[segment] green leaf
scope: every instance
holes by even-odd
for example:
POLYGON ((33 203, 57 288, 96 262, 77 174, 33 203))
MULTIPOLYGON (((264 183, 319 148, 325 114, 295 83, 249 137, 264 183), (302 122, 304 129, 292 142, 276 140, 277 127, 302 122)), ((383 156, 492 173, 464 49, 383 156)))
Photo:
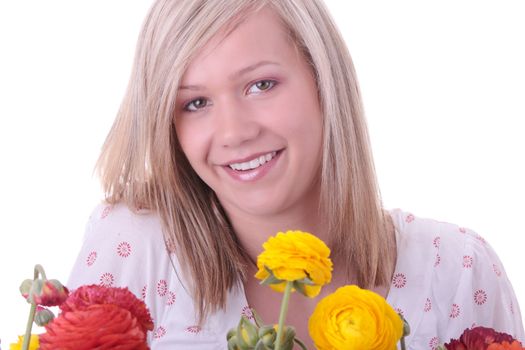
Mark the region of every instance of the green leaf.
POLYGON ((266 265, 265 267, 266 271, 270 274, 269 275, 267 278, 260 282, 261 285, 266 285, 277 284, 285 282, 284 280, 281 280, 275 277, 272 270, 270 270, 266 265))
POLYGON ((312 286, 316 284, 308 277, 306 277, 300 280, 295 281, 295 282, 300 283, 306 285, 310 285, 312 286))
POLYGON ((296 291, 305 296, 307 296, 304 284, 299 283, 298 281, 294 281, 293 283, 293 287, 296 291))

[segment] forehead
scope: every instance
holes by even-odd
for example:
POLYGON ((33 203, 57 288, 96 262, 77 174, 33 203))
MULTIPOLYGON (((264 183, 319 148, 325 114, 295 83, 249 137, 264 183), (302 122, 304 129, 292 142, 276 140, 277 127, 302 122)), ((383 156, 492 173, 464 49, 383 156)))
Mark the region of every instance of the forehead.
POLYGON ((247 14, 220 31, 193 56, 182 78, 183 83, 198 83, 208 79, 218 73, 226 74, 261 61, 271 61, 283 65, 292 60, 296 59, 296 51, 287 29, 278 14, 271 7, 265 7, 257 11, 247 14))

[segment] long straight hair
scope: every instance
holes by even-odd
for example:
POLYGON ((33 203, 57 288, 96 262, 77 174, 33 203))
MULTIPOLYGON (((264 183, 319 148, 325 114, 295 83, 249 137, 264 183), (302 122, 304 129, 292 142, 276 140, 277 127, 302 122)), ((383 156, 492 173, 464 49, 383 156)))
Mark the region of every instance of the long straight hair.
POLYGON ((352 61, 347 48, 327 10, 320 0, 158 0, 153 5, 145 21, 138 41, 133 69, 127 90, 116 119, 103 147, 97 166, 107 203, 123 202, 132 209, 147 208, 159 213, 168 250, 175 251, 190 281, 199 320, 203 320, 211 313, 225 307, 228 292, 244 281, 248 258, 239 243, 228 219, 215 194, 196 174, 185 157, 177 140, 174 123, 176 96, 180 80, 192 58, 217 32, 226 33, 242 21, 244 16, 269 5, 279 15, 293 42, 311 65, 315 75, 323 117, 323 146, 321 170, 321 213, 327 218, 333 256, 350 272, 355 270, 358 284, 364 288, 388 284, 394 260, 392 235, 387 234, 386 219, 381 203, 359 89, 352 61))

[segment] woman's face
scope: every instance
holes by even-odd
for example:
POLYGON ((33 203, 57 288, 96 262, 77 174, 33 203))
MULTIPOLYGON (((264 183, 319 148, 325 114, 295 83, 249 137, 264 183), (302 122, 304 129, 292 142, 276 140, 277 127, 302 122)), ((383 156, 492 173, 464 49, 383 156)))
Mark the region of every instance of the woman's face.
POLYGON ((181 147, 194 170, 215 193, 227 212, 260 216, 282 213, 305 206, 317 194, 321 154, 322 134, 322 120, 315 80, 310 66, 292 43, 278 17, 272 10, 266 8, 256 14, 249 16, 227 36, 218 34, 194 57, 182 79, 177 98, 175 125, 181 147))

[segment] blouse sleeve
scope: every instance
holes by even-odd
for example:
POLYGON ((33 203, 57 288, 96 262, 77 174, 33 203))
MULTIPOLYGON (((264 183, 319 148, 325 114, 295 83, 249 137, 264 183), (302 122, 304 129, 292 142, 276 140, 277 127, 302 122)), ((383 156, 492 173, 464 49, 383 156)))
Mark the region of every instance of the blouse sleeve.
MULTIPOLYGON (((523 326, 519 306, 514 291, 501 262, 494 250, 481 236, 474 232, 463 229, 465 237, 462 257, 460 254, 461 264, 460 274, 453 299, 460 301, 465 320, 469 320, 473 323, 465 326, 481 326, 490 327, 498 331, 508 333, 522 342, 525 341, 523 326)), ((449 327, 446 333, 449 338, 458 338, 458 330, 454 327, 449 327)), ((450 326, 454 323, 449 321, 450 326)))
POLYGON ((406 343, 409 349, 418 350, 422 349, 435 350, 439 344, 448 343, 452 339, 456 339, 467 329, 477 326, 488 327, 511 335, 522 342, 525 340, 522 320, 518 303, 512 287, 500 260, 490 245, 478 234, 468 229, 449 223, 418 217, 395 209, 392 214, 396 228, 396 239, 398 246, 398 258, 388 298, 389 303, 406 318, 410 325, 411 331, 406 343))
POLYGON ((145 237, 141 238, 137 228, 112 206, 101 205, 96 208, 91 215, 86 226, 86 230, 82 246, 69 278, 68 287, 73 290, 82 285, 93 284, 108 286, 126 287, 142 300, 142 289, 149 277, 145 269, 147 260, 144 253, 148 250, 144 241, 145 237))
POLYGON ((193 299, 187 292, 185 285, 177 272, 181 270, 175 254, 169 254, 165 246, 160 221, 157 215, 131 212, 125 205, 100 205, 93 212, 88 222, 84 239, 80 252, 72 270, 67 286, 73 290, 81 285, 94 284, 127 288, 146 303, 154 322, 154 331, 148 333, 148 342, 153 350, 170 349, 174 346, 180 349, 217 349, 217 340, 214 333, 196 325, 193 299))

